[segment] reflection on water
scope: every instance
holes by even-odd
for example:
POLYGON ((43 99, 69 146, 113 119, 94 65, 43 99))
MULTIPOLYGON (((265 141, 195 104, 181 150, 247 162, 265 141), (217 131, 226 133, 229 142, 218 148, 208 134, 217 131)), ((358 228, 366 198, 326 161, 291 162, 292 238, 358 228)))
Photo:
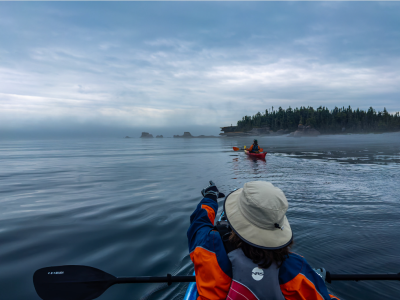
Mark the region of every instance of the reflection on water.
POLYGON ((249 174, 253 175, 253 178, 261 178, 267 171, 267 163, 265 159, 255 158, 243 154, 243 159, 238 158, 234 158, 232 162, 232 175, 233 175, 235 179, 245 176, 249 174))
MULTIPOLYGON (((378 135, 322 136, 314 139, 277 137, 258 138, 260 145, 269 152, 265 160, 253 159, 240 152, 232 152, 232 146, 250 145, 253 138, 231 139, 158 139, 148 140, 134 139, 27 141, 3 141, 0 147, 0 205, 0 265, 1 299, 38 299, 32 284, 32 275, 35 270, 45 266, 69 264, 80 264, 94 266, 117 276, 162 275, 176 271, 180 274, 191 274, 193 268, 188 255, 186 235, 190 215, 200 199, 200 191, 212 178, 223 193, 227 193, 251 180, 268 180, 283 190, 289 201, 288 217, 295 235, 295 251, 304 256, 313 267, 323 266, 333 273, 399 273, 400 226, 398 220, 400 209, 399 199, 400 133, 378 135)), ((397 299, 400 292, 399 282, 334 282, 328 288, 342 299, 397 299)), ((159 285, 133 284, 114 286, 97 299, 139 299, 155 289, 159 285)), ((149 299, 182 299, 187 284, 177 284, 154 293, 149 299)))

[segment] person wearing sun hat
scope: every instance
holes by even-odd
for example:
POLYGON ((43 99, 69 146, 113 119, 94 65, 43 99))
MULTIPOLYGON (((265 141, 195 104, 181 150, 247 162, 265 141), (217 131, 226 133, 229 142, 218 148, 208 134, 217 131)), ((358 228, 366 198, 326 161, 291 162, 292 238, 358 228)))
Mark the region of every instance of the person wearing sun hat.
POLYGON ((198 299, 261 300, 290 299, 325 300, 337 298, 329 294, 321 275, 312 269, 303 257, 289 251, 293 243, 293 233, 286 215, 289 205, 284 193, 271 183, 263 181, 245 182, 244 187, 231 193, 225 198, 224 209, 226 220, 232 230, 230 234, 228 244, 223 242, 218 227, 213 227, 215 217, 218 207, 217 198, 222 196, 214 184, 201 191, 204 197, 191 217, 191 223, 188 233, 190 256, 195 266, 197 290, 199 295, 198 299))
POLYGON ((282 191, 268 182, 262 181, 253 181, 245 184, 243 188, 231 193, 227 198, 224 205, 224 210, 229 223, 236 234, 245 242, 258 248, 270 250, 279 249, 286 247, 293 241, 293 234, 286 215, 288 204, 286 197, 282 191))

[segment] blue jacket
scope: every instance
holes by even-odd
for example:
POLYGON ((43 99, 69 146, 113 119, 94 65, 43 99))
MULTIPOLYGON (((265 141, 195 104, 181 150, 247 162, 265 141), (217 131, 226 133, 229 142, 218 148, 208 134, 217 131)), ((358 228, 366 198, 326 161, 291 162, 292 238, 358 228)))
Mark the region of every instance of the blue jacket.
MULTIPOLYGON (((195 268, 197 289, 199 294, 198 300, 219 300, 226 299, 232 282, 232 266, 224 247, 222 240, 218 232, 214 228, 214 222, 218 207, 218 202, 208 198, 203 198, 197 206, 197 207, 190 217, 190 226, 187 233, 190 256, 195 268)), ((310 266, 303 257, 294 253, 290 253, 289 258, 284 261, 279 271, 279 283, 283 296, 288 300, 340 300, 334 296, 329 294, 325 284, 321 278, 310 266)))

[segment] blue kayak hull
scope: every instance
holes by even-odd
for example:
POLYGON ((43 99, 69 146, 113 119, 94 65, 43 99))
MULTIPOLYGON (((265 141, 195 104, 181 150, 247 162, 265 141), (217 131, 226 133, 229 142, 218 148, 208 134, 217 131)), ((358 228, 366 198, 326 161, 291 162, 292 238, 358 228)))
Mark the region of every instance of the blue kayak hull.
MULTIPOLYGON (((191 282, 188 287, 186 291, 186 293, 183 300, 196 300, 198 296, 196 283, 195 282, 191 282)), ((195 275, 195 272, 193 272, 193 275, 195 275)))

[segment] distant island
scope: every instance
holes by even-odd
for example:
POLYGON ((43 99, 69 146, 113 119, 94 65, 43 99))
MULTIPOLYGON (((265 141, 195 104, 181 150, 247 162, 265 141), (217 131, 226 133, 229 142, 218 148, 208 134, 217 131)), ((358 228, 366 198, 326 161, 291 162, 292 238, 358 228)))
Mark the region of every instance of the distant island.
POLYGON ((148 133, 149 132, 142 132, 140 139, 141 138, 153 138, 153 135, 148 133))
POLYGON ((175 135, 172 137, 177 138, 218 138, 218 136, 204 136, 206 135, 194 136, 190 134, 192 133, 188 132, 183 132, 185 133, 181 136, 179 135, 175 135))
POLYGON ((321 106, 316 109, 312 107, 302 107, 293 109, 290 107, 286 110, 279 106, 278 110, 267 110, 263 113, 259 112, 252 116, 246 116, 237 122, 237 126, 220 127, 222 131, 221 136, 228 136, 273 135, 289 134, 289 136, 297 137, 304 136, 317 136, 321 134, 356 133, 378 133, 400 131, 400 116, 399 112, 392 114, 388 113, 385 107, 382 112, 378 112, 371 107, 366 111, 358 109, 354 110, 349 106, 348 108, 338 108, 336 107, 332 110, 321 106))
MULTIPOLYGON (((153 138, 153 135, 147 132, 142 132, 141 136, 139 137, 142 138, 153 138)), ((156 138, 163 138, 163 135, 156 135, 156 138)))

